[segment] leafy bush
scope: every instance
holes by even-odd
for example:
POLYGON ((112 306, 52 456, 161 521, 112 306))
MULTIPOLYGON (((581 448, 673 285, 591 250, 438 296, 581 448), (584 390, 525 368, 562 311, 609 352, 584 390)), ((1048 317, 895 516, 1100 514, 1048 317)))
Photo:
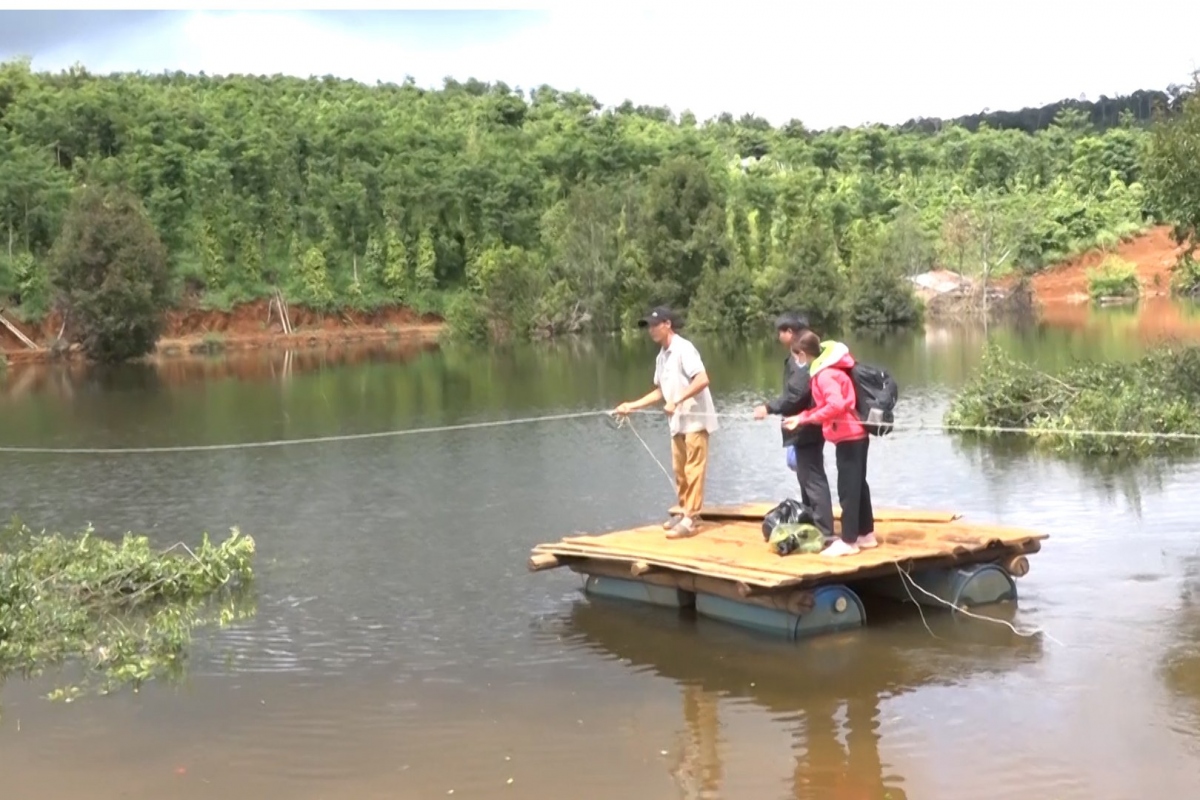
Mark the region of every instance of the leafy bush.
POLYGON ((542 294, 542 279, 544 272, 538 256, 521 248, 496 245, 485 250, 469 264, 468 279, 477 309, 471 313, 480 314, 486 321, 493 340, 527 336, 533 329, 538 301, 542 294))
POLYGON ((454 294, 447 304, 446 319, 447 330, 451 338, 477 343, 487 341, 489 334, 489 326, 486 311, 480 299, 468 292, 464 291, 454 294))
POLYGON ((1132 362, 1079 362, 1058 375, 1049 375, 1024 362, 1014 360, 994 346, 987 351, 977 372, 955 397, 944 420, 949 427, 983 428, 963 433, 985 436, 1006 435, 995 428, 1013 428, 1056 451, 1103 455, 1143 456, 1151 453, 1195 449, 1197 442, 1189 436, 1200 436, 1200 418, 1194 410, 1200 402, 1200 346, 1179 347, 1163 346, 1132 362))
POLYGON ((846 299, 846 320, 850 328, 858 330, 897 327, 913 327, 920 324, 923 318, 923 305, 916 295, 911 281, 896 269, 882 263, 877 266, 861 269, 849 283, 846 299))
POLYGON ((699 283, 695 297, 689 305, 689 315, 694 329, 705 331, 718 331, 726 334, 741 335, 750 333, 758 321, 754 312, 755 302, 752 277, 747 268, 734 266, 719 270, 710 267, 705 270, 699 283))
POLYGON ((1185 254, 1172 269, 1171 276, 1171 292, 1175 295, 1195 298, 1200 295, 1200 263, 1190 254, 1185 254))
POLYGON ((911 215, 901 213, 895 221, 876 224, 862 219, 851 224, 846 238, 850 253, 847 283, 840 309, 843 320, 850 329, 876 329, 915 326, 921 322, 923 308, 908 277, 923 271, 932 264, 933 250, 919 230, 914 230, 911 215))
POLYGON ((37 263, 29 253, 18 253, 12 263, 12 276, 15 283, 15 291, 14 296, 24 317, 35 319, 43 317, 51 306, 51 288, 48 274, 44 266, 37 263))
POLYGON ((68 211, 61 232, 51 252, 51 274, 59 305, 66 315, 70 336, 80 342, 84 353, 93 360, 115 363, 151 353, 162 327, 162 316, 170 301, 170 284, 166 250, 137 197, 123 190, 104 187, 88 187, 78 192, 68 211))
POLYGON ((1162 218, 1174 224, 1173 234, 1178 244, 1189 243, 1194 247, 1200 240, 1200 195, 1197 191, 1200 180, 1200 114, 1200 75, 1198 73, 1189 93, 1185 95, 1175 114, 1159 120, 1152 130, 1145 160, 1145 170, 1153 204, 1162 218))
POLYGON ((1137 274, 1135 265, 1112 254, 1105 259, 1098 270, 1088 272, 1088 287, 1089 295, 1094 301, 1106 298, 1135 298, 1140 295, 1141 287, 1137 274))
MULTIPOLYGON (((75 535, 37 533, 16 521, 0 531, 0 676, 14 672, 30 676, 69 662, 81 663, 98 682, 102 694, 131 683, 134 687, 155 678, 179 673, 192 629, 214 617, 206 602, 222 593, 246 587, 251 579, 255 541, 234 530, 226 540, 216 545, 205 536, 195 551, 181 544, 163 551, 154 551, 146 538, 127 534, 119 544, 98 538, 90 527, 75 535)), ((246 611, 233 594, 225 594, 214 616, 223 625, 246 611)), ((88 682, 59 689, 51 697, 68 699, 82 693, 88 682)))

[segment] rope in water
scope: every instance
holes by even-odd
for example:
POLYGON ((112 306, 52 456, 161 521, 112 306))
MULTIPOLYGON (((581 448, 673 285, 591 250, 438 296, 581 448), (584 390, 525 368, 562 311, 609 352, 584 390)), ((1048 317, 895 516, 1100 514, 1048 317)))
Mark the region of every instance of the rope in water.
MULTIPOLYGON (((612 419, 612 412, 607 410, 584 411, 510 419, 361 433, 289 439, 204 445, 188 445, 145 447, 70 447, 0 446, 0 454, 51 455, 118 455, 229 451, 344 442, 480 429, 599 417, 612 419)), ((1052 430, 1028 427, 974 426, 898 422, 893 424, 893 431, 912 433, 944 433, 1021 434, 1036 436, 1096 437, 1200 441, 1200 434, 1179 432, 1096 430, 1052 430)), ((751 413, 715 412, 717 418, 749 420, 754 418, 751 413)), ((638 409, 630 414, 658 415, 666 417, 662 411, 638 409)), ((653 451, 637 431, 630 426, 651 455, 653 451)), ((679 411, 680 416, 693 416, 693 412, 679 411)))
POLYGON ((934 634, 925 617, 920 603, 913 594, 912 589, 914 588, 933 600, 964 616, 974 620, 1007 626, 1015 635, 1026 638, 1032 638, 1040 635, 1060 646, 1065 646, 1062 642, 1044 630, 1035 626, 1027 629, 1021 629, 1006 620, 986 616, 974 613, 935 594, 920 586, 908 571, 898 563, 894 563, 895 567, 909 598, 916 606, 922 622, 928 632, 935 638, 940 638, 934 634))

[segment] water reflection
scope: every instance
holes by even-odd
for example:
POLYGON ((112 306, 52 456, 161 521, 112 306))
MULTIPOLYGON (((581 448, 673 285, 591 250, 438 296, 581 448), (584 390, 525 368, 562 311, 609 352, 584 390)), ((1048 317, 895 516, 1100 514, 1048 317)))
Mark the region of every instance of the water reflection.
POLYGON ((1044 306, 1041 311, 1042 325, 1072 331, 1092 339, 1136 341, 1148 343, 1169 339, 1200 340, 1200 306, 1193 301, 1162 297, 1144 298, 1138 305, 1101 308, 1088 303, 1076 304, 1062 303, 1044 306))
MULTIPOLYGON (((402 411, 443 419, 471 411, 510 413, 536 406, 599 407, 644 391, 653 362, 653 346, 644 336, 630 335, 486 348, 437 345, 431 342, 395 342, 294 351, 267 350, 209 358, 159 359, 143 369, 118 370, 107 379, 125 387, 127 399, 140 404, 131 384, 137 379, 159 388, 170 387, 173 397, 202 385, 212 394, 254 394, 251 404, 264 404, 264 384, 314 401, 331 392, 354 395, 371 404, 388 404, 402 411)), ((959 387, 976 370, 985 341, 996 343, 1013 357, 1055 371, 1080 358, 1136 358, 1146 347, 1109 320, 1104 328, 1082 330, 1045 323, 996 327, 930 326, 926 331, 844 337, 862 360, 887 365, 901 385, 905 415, 910 413, 911 387, 931 389, 959 387)), ((695 340, 702 350, 720 400, 742 389, 757 396, 778 390, 780 350, 768 336, 748 342, 696 334, 695 340)), ((9 402, 4 416, 16 420, 28 407, 48 398, 64 406, 74 404, 80 387, 96 380, 82 363, 12 366, 0 380, 0 398, 9 402)), ((329 429, 329 422, 313 418, 302 435, 319 435, 329 429)), ((227 413, 241 415, 250 403, 234 403, 227 413)), ((1179 334, 1200 337, 1200 324, 1179 334)))
MULTIPOLYGON (((175 603, 158 618, 152 612, 147 616, 124 618, 109 624, 120 626, 149 620, 148 627, 179 625, 189 630, 190 648, 193 652, 216 632, 222 631, 230 638, 237 637, 245 622, 254 617, 258 609, 258 593, 256 587, 251 583, 232 590, 218 592, 216 596, 206 600, 175 603)), ((79 687, 82 696, 127 690, 137 685, 119 670, 106 672, 93 669, 91 664, 71 661, 33 674, 0 671, 0 691, 9 680, 32 680, 41 695, 68 687, 79 687)), ((148 655, 143 665, 154 672, 149 684, 178 688, 190 681, 192 665, 185 649, 185 658, 165 662, 148 655)), ((236 646, 226 643, 210 656, 221 660, 228 670, 237 656, 236 646)), ((0 722, 5 718, 4 707, 0 702, 0 722)))
POLYGON ((1145 511, 1144 499, 1147 495, 1158 496, 1165 491, 1167 479, 1182 466, 1195 463, 1196 459, 1184 454, 1151 457, 1135 462, 1112 457, 1096 458, 1053 454, 1040 450, 1030 438, 1018 436, 984 438, 967 435, 952 437, 952 451, 974 467, 986 472, 994 483, 993 488, 1003 494, 1028 489, 1031 463, 1051 464, 1081 480, 1089 489, 1098 493, 1111 505, 1122 499, 1140 521, 1145 511))
POLYGON ((1178 606, 1170 611, 1173 641, 1161 658, 1160 666, 1166 685, 1178 700, 1173 709, 1175 718, 1186 734, 1200 737, 1200 555, 1187 559, 1184 564, 1183 579, 1178 606))
POLYGON ((0 377, 0 395, 14 400, 21 399, 32 393, 47 393, 57 397, 70 396, 80 385, 95 384, 128 390, 140 381, 149 387, 192 385, 229 379, 247 382, 280 381, 294 375, 365 364, 405 364, 422 355, 438 353, 437 342, 404 341, 331 346, 319 349, 268 349, 208 357, 163 358, 111 367, 78 361, 18 364, 10 368, 7 381, 0 377))
POLYGON ((861 631, 820 637, 792 646, 688 614, 598 599, 577 602, 561 621, 563 638, 623 662, 636 671, 650 671, 680 684, 683 726, 670 768, 685 799, 724 796, 721 712, 724 704, 749 703, 764 710, 791 735, 794 764, 790 774, 780 777, 788 797, 800 799, 856 796, 900 800, 907 797, 903 777, 881 759, 881 704, 908 692, 935 685, 958 685, 987 674, 996 675, 1041 658, 1041 637, 1021 637, 1005 626, 927 614, 925 635, 915 635, 911 625, 885 623, 868 633, 861 631))

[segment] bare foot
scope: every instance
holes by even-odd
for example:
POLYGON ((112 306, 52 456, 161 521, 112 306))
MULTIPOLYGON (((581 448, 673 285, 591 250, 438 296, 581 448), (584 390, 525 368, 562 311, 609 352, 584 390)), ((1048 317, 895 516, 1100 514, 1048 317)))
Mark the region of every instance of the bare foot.
POLYGON ((871 549, 879 546, 879 543, 873 532, 858 537, 855 543, 859 549, 871 549))

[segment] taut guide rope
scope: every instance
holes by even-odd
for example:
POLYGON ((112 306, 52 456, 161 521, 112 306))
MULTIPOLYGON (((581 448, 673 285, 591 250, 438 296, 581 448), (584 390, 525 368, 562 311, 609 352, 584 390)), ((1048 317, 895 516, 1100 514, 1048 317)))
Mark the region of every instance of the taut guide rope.
MULTIPOLYGON (((584 411, 510 419, 352 434, 346 434, 279 440, 202 445, 110 448, 88 447, 48 447, 0 445, 0 454, 73 455, 89 454, 95 455, 154 454, 227 451, 343 442, 449 432, 598 417, 613 419, 613 412, 608 410, 584 411)), ((1003 434, 1024 434, 1034 436, 1060 435, 1069 437, 1082 436, 1139 439, 1156 439, 1200 441, 1200 433, 1142 431, 1066 430, 1061 431, 1028 427, 972 426, 937 424, 906 424, 897 422, 892 425, 893 431, 915 433, 966 432, 1003 434)), ((747 413, 717 412, 717 418, 751 420, 754 415, 747 413)), ((665 416, 662 411, 638 409, 629 413, 665 416)), ((692 412, 676 412, 682 416, 690 416, 692 412)), ((650 450, 643 438, 637 434, 643 445, 650 450)))

